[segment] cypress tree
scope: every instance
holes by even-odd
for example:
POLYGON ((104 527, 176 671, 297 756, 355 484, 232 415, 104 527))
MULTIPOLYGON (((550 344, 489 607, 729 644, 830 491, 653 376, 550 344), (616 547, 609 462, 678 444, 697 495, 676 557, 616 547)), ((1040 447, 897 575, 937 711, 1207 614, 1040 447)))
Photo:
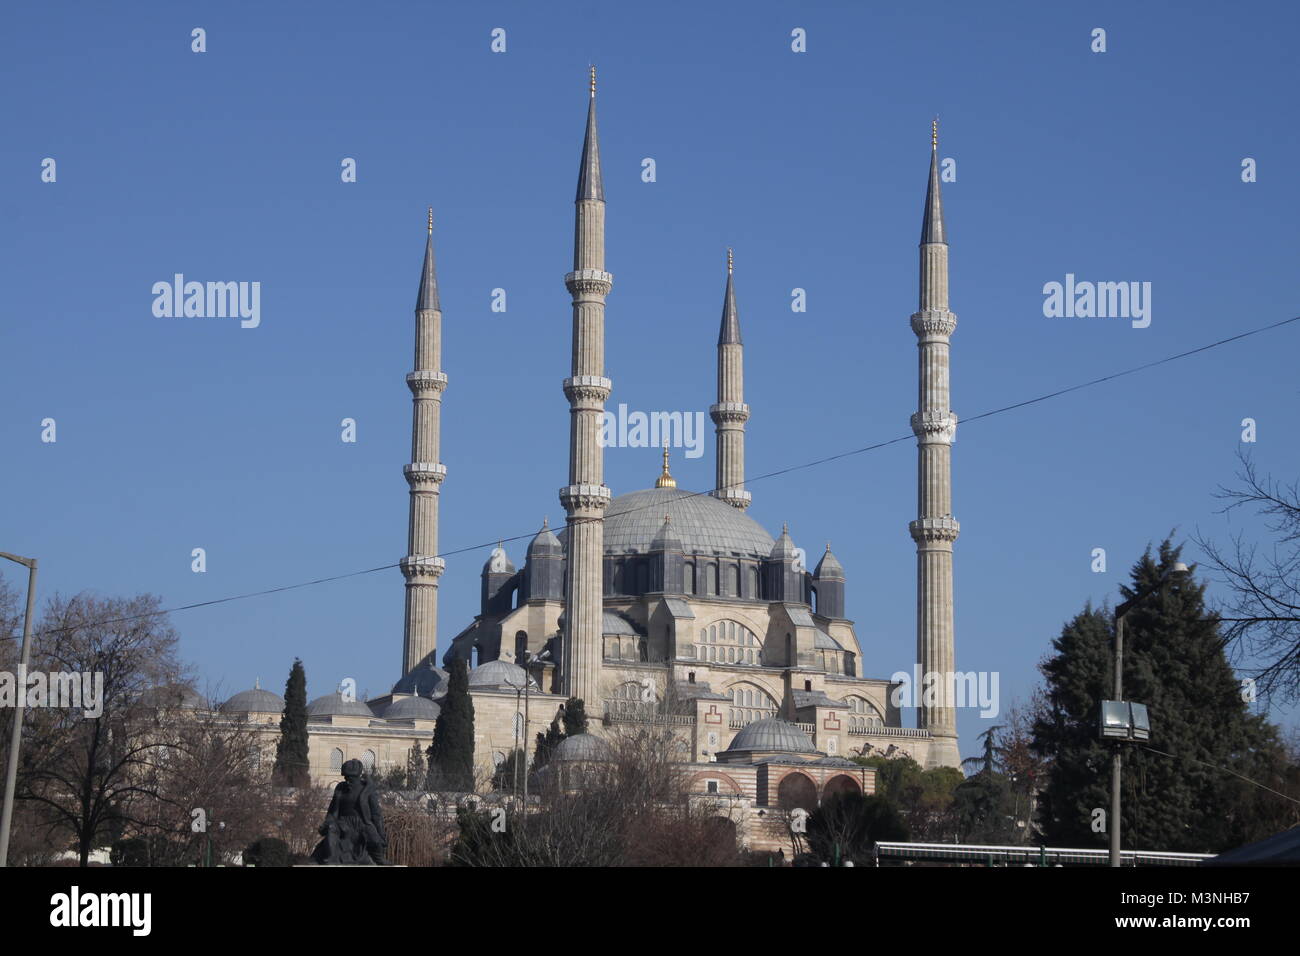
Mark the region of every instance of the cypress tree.
POLYGON ((281 785, 294 787, 305 786, 309 783, 309 761, 305 670, 300 659, 296 657, 285 685, 285 704, 280 723, 280 733, 272 779, 281 785))
POLYGON ((413 743, 411 748, 408 752, 405 773, 405 786, 409 789, 414 790, 423 786, 426 781, 427 775, 426 748, 422 747, 418 740, 413 743))
POLYGON ((536 744, 533 769, 538 770, 547 765, 551 756, 555 749, 564 738, 565 734, 560 727, 560 719, 558 715, 550 724, 545 734, 538 732, 536 736, 536 744))
POLYGON ((587 718, 583 699, 570 697, 566 702, 563 715, 564 732, 566 737, 587 733, 587 718))
POLYGON ((451 662, 447 693, 441 703, 441 709, 435 725, 434 738, 429 753, 430 776, 429 789, 469 792, 474 791, 474 709, 468 686, 468 662, 462 657, 451 662))
POLYGON ((1228 771, 1259 779, 1278 765, 1276 729, 1249 712, 1232 669, 1224 655, 1217 617, 1205 610, 1204 586, 1191 576, 1167 577, 1182 549, 1165 539, 1154 556, 1150 548, 1132 568, 1130 585, 1121 587, 1123 601, 1166 580, 1167 584, 1130 610, 1125 619, 1124 698, 1148 705, 1152 725, 1149 743, 1119 745, 1098 739, 1099 701, 1113 697, 1113 614, 1090 606, 1068 623, 1053 644, 1055 654, 1040 665, 1047 684, 1045 706, 1034 723, 1034 749, 1052 762, 1040 805, 1041 824, 1048 842, 1076 846, 1105 846, 1107 834, 1093 829, 1094 808, 1108 809, 1112 747, 1123 746, 1122 822, 1124 847, 1208 853, 1249 841, 1262 826, 1252 787, 1228 771))

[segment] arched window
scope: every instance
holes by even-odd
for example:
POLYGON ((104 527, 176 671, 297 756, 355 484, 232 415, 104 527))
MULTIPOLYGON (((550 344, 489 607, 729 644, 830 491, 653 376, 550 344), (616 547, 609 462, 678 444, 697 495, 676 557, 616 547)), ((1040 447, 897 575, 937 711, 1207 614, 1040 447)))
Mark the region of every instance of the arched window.
POLYGON ((341 772, 341 768, 344 761, 344 754, 342 750, 338 748, 334 748, 331 752, 330 759, 330 768, 332 771, 341 772))
POLYGON ((684 593, 690 595, 695 593, 695 563, 689 561, 684 563, 684 593))
POLYGON ((718 567, 716 563, 709 563, 706 569, 707 584, 706 591, 707 595, 718 595, 718 567))
POLYGON ((754 664, 757 660, 761 644, 756 634, 743 624, 732 620, 725 620, 700 629, 700 643, 695 651, 697 659, 731 663, 754 664))
POLYGON ((884 722, 879 712, 873 704, 864 698, 856 696, 849 696, 844 700, 849 708, 849 733, 867 733, 871 727, 883 726, 884 722))
POLYGON ((367 749, 361 755, 361 761, 365 772, 368 776, 374 771, 376 764, 376 755, 373 750, 367 749))
POLYGON ((527 636, 526 632, 521 630, 516 633, 515 638, 515 653, 516 661, 522 665, 526 661, 527 649, 527 636))
POLYGON ((647 678, 645 683, 634 681, 623 682, 615 688, 613 698, 607 702, 607 712, 619 716, 644 717, 653 716, 657 706, 656 687, 647 678))
POLYGON ((748 577, 749 587, 745 597, 756 600, 760 599, 759 578, 759 574, 756 567, 752 566, 748 570, 748 577))
POLYGON ((727 570, 728 591, 727 592, 729 596, 739 596, 740 592, 739 573, 739 566, 736 564, 729 564, 727 570))
POLYGON ((647 592, 649 588, 648 579, 648 567, 646 561, 638 561, 636 565, 636 594, 643 594, 647 592))
POLYGON ((732 721, 744 724, 776 715, 778 708, 777 702, 762 688, 757 685, 746 682, 739 682, 731 686, 730 691, 732 698, 732 721))

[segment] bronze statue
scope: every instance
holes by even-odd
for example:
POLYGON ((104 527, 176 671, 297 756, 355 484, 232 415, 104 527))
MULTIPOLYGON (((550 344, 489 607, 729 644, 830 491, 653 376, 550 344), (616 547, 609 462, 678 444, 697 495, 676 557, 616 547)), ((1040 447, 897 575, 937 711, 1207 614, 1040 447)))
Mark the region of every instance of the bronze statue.
POLYGON ((378 795, 372 782, 363 776, 363 765, 359 760, 351 759, 342 764, 343 782, 337 784, 324 822, 319 831, 324 838, 314 850, 312 857, 318 864, 369 865, 388 865, 385 854, 387 842, 378 795))

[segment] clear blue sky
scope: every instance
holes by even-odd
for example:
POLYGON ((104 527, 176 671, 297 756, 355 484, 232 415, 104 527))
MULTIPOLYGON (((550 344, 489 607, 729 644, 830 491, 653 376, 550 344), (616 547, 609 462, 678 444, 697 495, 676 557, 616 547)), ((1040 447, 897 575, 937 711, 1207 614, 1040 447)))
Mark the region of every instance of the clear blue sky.
MULTIPOLYGON (((41 558, 41 592, 158 593, 169 607, 393 563, 405 552, 412 323, 427 204, 434 205, 445 340, 443 550, 483 546, 448 558, 439 607, 442 645, 478 611, 478 573, 494 541, 563 520, 555 491, 566 481, 570 308, 565 288, 588 62, 599 65, 601 142, 608 207, 607 366, 619 401, 639 410, 706 410, 711 401, 726 246, 734 246, 747 363, 748 469, 752 476, 904 434, 916 405, 916 256, 932 115, 941 115, 940 154, 957 160, 957 181, 944 186, 952 259, 953 407, 964 417, 1297 314, 1294 4, 518 4, 25 4, 6 12, 0 55, 7 104, 0 156, 3 274, 0 548, 41 558), (153 317, 151 286, 180 272, 191 279, 261 281, 261 324, 153 317), (1043 284, 1065 278, 1153 283, 1153 323, 1043 317, 1043 284), (358 443, 339 441, 342 418, 358 420, 358 443), (1241 183, 1242 158, 1258 160, 1258 183, 1241 183), (340 182, 342 158, 356 158, 359 182, 340 182), (1106 28, 1108 52, 1090 53, 1092 28, 1106 28), (808 312, 790 312, 792 288, 807 289, 808 312), (43 418, 57 419, 57 444, 39 441, 43 418), (207 29, 207 53, 190 52, 192 28, 207 29), (40 182, 42 158, 57 159, 57 183, 40 182), (190 572, 192 548, 206 548, 208 572, 190 572), (494 27, 507 30, 507 53, 489 52, 494 27), (808 53, 790 52, 794 27, 806 28, 808 53), (658 182, 640 182, 642 158, 656 159, 658 182), (507 289, 507 312, 489 310, 496 287, 507 289)), ((1105 601, 1141 550, 1170 531, 1228 533, 1211 493, 1233 477, 1242 418, 1257 418, 1260 467, 1288 480, 1300 473, 1295 427, 1297 325, 1171 365, 961 428, 954 451, 958 667, 1001 672, 1003 699, 1027 696, 1050 640, 1086 600, 1105 601), (1089 571, 1094 547, 1108 549, 1109 573, 1089 571)), ((816 553, 829 537, 849 576, 848 600, 873 677, 909 668, 914 655, 915 446, 912 442, 751 485, 754 517, 816 553)), ((397 570, 175 615, 185 652, 208 685, 281 687, 294 655, 304 658, 313 696, 349 676, 376 694, 399 676, 403 584, 397 570)), ((617 494, 650 485, 658 469, 654 450, 610 449, 606 480, 617 494)), ((705 457, 673 465, 683 488, 712 485, 712 442, 705 457)), ((964 751, 986 722, 961 713, 964 751)))

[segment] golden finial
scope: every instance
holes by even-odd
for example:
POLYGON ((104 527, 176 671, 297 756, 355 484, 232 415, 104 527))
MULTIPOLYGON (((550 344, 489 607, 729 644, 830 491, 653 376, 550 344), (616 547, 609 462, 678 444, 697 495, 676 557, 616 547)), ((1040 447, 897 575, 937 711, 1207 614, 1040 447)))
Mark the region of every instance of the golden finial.
POLYGON ((729 248, 727 256, 727 266, 729 275, 733 274, 734 262, 734 254, 733 249, 729 248))
POLYGON ((431 205, 428 208, 428 217, 427 224, 428 234, 431 235, 433 230, 433 211, 431 205))
POLYGON ((596 68, 594 64, 589 66, 590 72, 590 95, 594 98, 596 91, 596 68))
POLYGON ((549 525, 549 516, 544 516, 543 526, 543 530, 548 529, 549 525))
POLYGON ((826 551, 828 554, 831 550, 831 542, 827 539, 826 546, 826 551))
POLYGON ((937 115, 932 122, 932 150, 937 150, 937 132, 938 120, 937 115))
POLYGON ((656 481, 655 488, 672 488, 676 487, 676 482, 669 470, 669 445, 667 440, 665 440, 663 450, 663 460, 662 473, 656 481))

